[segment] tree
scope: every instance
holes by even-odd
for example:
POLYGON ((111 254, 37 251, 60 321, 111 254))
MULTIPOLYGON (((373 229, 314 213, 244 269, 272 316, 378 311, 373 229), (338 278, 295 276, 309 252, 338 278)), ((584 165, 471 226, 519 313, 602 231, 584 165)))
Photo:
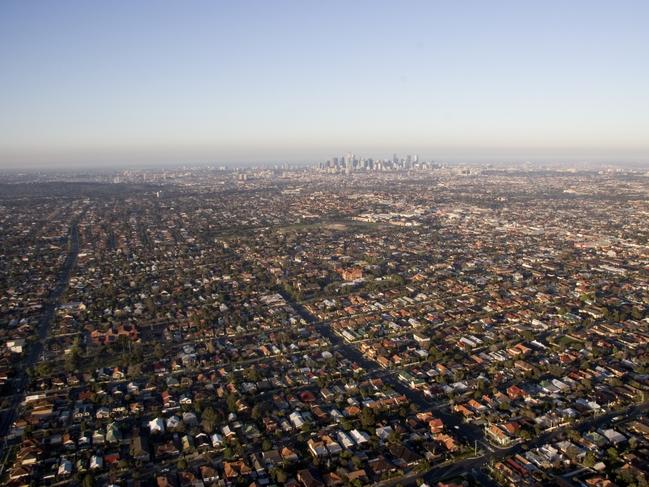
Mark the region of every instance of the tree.
POLYGON ((245 448, 240 442, 236 441, 234 444, 234 447, 236 455, 240 457, 243 457, 245 453, 245 448))
POLYGON ((35 373, 38 377, 44 377, 50 374, 51 370, 51 368, 50 364, 44 361, 42 361, 37 364, 34 369, 35 373))
POLYGON ((390 432, 387 439, 389 444, 399 444, 400 442, 400 436, 398 432, 397 431, 393 431, 391 432, 390 432))
POLYGON ((202 425, 204 430, 208 433, 212 433, 217 422, 217 415, 211 406, 209 406, 203 410, 201 418, 202 418, 202 425))
POLYGON ((617 470, 617 478, 619 482, 623 485, 638 485, 634 483, 636 479, 632 469, 623 467, 617 470))
POLYGON ((233 394, 228 394, 226 400, 227 405, 230 412, 237 412, 238 409, 237 404, 237 397, 233 394))
POLYGON ((247 380, 251 382, 255 382, 259 381, 261 377, 260 376, 259 371, 256 367, 252 366, 251 366, 244 371, 244 375, 247 380))
POLYGON ((594 466, 596 462, 596 458, 593 452, 590 451, 586 453, 586 454, 583 461, 583 465, 588 468, 590 468, 594 466))
POLYGON ((76 336, 70 350, 66 355, 65 360, 64 367, 67 372, 71 372, 77 369, 79 365, 80 360, 79 338, 76 336))
POLYGON ((279 468, 275 469, 274 474, 275 480, 279 483, 285 483, 288 479, 288 477, 286 473, 283 469, 279 468))
POLYGON ((366 407, 362 409, 360 416, 361 423, 365 429, 375 425, 375 416, 373 411, 370 408, 366 407))
POLYGON ((161 360, 165 355, 165 354, 164 350, 160 344, 161 343, 157 343, 154 347, 153 353, 154 357, 158 360, 161 360))
POLYGON ((580 434, 576 431, 574 429, 570 429, 566 431, 566 433, 569 439, 574 442, 578 442, 581 438, 580 434))
POLYGON ((252 409, 251 412, 251 418, 255 420, 259 420, 262 416, 262 412, 261 408, 259 404, 255 404, 252 409))

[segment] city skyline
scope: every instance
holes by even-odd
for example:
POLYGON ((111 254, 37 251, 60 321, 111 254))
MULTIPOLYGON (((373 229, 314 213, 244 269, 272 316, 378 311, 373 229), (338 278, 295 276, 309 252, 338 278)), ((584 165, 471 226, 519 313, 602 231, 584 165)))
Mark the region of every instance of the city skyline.
POLYGON ((120 2, 110 5, 97 2, 31 3, 7 1, 0 6, 0 58, 4 62, 0 84, 0 168, 73 166, 78 167, 197 163, 319 163, 337 151, 379 154, 415 152, 424 158, 454 162, 487 162, 511 161, 649 164, 649 119, 648 68, 641 62, 649 37, 643 24, 649 10, 644 2, 577 2, 534 5, 514 2, 446 4, 435 2, 374 2, 309 4, 295 2, 263 3, 194 2, 181 5, 175 2, 120 2))

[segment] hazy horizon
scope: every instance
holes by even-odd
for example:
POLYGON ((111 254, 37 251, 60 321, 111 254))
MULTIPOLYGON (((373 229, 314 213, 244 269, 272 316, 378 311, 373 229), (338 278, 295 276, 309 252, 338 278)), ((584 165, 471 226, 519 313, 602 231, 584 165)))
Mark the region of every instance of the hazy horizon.
POLYGON ((394 152, 454 163, 532 162, 540 164, 649 165, 649 68, 645 62, 649 5, 641 1, 607 2, 462 2, 266 2, 25 2, 8 0, 0 4, 0 107, 0 169, 205 164, 315 163, 350 151, 368 157, 388 157, 394 152))

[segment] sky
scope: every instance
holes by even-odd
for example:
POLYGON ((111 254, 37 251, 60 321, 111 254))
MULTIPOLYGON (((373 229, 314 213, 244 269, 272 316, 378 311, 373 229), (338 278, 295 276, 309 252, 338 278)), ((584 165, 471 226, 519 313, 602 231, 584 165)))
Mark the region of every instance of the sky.
POLYGON ((1 0, 0 5, 0 167, 100 166, 184 163, 315 162, 349 152, 378 158, 410 153, 439 161, 594 161, 649 163, 649 2, 588 0, 510 1, 367 1, 197 0, 49 1, 1 0))

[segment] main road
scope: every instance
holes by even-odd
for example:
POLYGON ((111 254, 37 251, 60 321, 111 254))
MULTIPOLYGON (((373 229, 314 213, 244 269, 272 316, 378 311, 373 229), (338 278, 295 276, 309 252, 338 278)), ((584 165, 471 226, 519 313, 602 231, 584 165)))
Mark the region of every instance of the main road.
MULTIPOLYGON (((349 344, 333 331, 330 323, 318 321, 307 309, 280 289, 280 293, 304 320, 315 326, 319 333, 328 338, 332 344, 347 358, 355 362, 369 372, 375 372, 395 390, 423 409, 429 409, 444 422, 445 427, 471 447, 476 442, 482 446, 486 446, 483 430, 478 426, 464 422, 459 415, 438 407, 432 407, 421 391, 408 387, 395 376, 394 372, 380 368, 376 362, 367 358, 355 347, 349 344)), ((494 485, 495 483, 481 471, 487 464, 522 452, 526 449, 534 448, 558 439, 565 432, 565 428, 558 428, 551 431, 547 431, 526 442, 520 442, 507 448, 481 448, 480 455, 434 466, 428 471, 394 480, 402 485, 415 483, 418 478, 423 478, 429 485, 433 485, 439 481, 470 472, 482 485, 494 485)), ((571 425, 578 431, 584 432, 592 429, 596 429, 609 423, 613 417, 621 414, 630 419, 649 412, 649 401, 588 419, 571 425)))
POLYGON ((454 434, 472 446, 475 441, 484 441, 482 429, 475 425, 463 422, 461 416, 441 408, 434 408, 421 391, 409 387, 397 378, 394 372, 387 369, 383 369, 374 361, 364 356, 355 346, 348 343, 333 330, 329 322, 319 322, 306 308, 282 291, 279 292, 289 302, 302 318, 314 325, 319 333, 327 338, 336 349, 340 351, 345 357, 361 366, 368 372, 374 372, 378 374, 397 392, 407 397, 410 402, 417 404, 420 408, 432 410, 443 421, 446 428, 452 428, 454 434))
POLYGON ((54 321, 56 308, 60 305, 60 301, 68 286, 72 270, 76 262, 79 251, 78 219, 71 223, 67 238, 68 248, 65 260, 59 272, 54 286, 45 300, 40 317, 35 330, 36 340, 29 344, 28 352, 21 363, 22 370, 13 380, 14 393, 9 406, 0 416, 0 438, 2 438, 2 445, 0 451, 0 458, 2 458, 7 444, 7 437, 15 418, 18 408, 24 397, 24 393, 29 381, 26 370, 37 363, 42 352, 51 327, 54 321))

